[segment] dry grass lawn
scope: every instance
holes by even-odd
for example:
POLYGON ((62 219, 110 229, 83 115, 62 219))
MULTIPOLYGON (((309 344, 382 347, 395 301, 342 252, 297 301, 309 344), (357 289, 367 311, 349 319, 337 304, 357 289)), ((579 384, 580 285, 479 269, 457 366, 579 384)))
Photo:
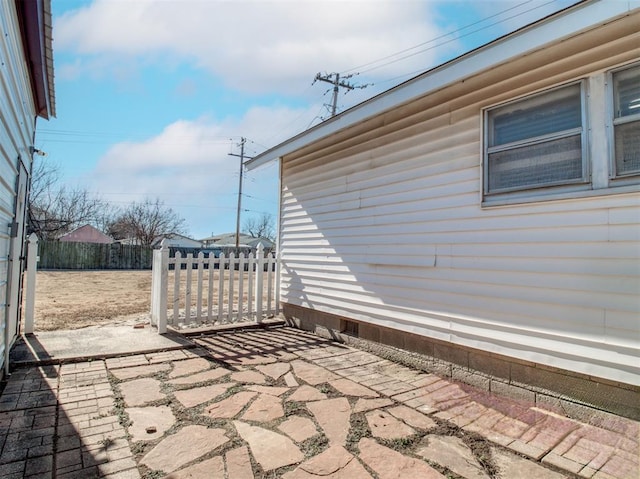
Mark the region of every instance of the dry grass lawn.
POLYGON ((35 330, 40 331, 64 329, 75 329, 103 324, 113 324, 132 320, 139 316, 146 316, 150 309, 151 271, 119 271, 38 271, 36 282, 35 330))

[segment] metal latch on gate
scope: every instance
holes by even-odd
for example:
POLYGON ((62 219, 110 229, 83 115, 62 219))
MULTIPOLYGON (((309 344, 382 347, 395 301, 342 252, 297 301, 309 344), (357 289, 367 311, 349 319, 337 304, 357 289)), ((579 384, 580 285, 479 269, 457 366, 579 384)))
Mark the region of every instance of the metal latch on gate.
POLYGON ((18 236, 18 230, 19 224, 16 222, 11 222, 13 223, 9 223, 10 231, 10 237, 15 238, 18 236))

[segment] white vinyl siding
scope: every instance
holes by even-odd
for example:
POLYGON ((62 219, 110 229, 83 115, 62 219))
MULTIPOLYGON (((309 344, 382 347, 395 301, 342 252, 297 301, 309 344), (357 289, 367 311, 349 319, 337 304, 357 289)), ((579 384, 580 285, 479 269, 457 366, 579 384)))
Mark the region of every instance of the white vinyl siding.
MULTIPOLYGON (((355 128, 353 134, 341 133, 282 159, 281 250, 282 257, 281 298, 284 302, 537 363, 631 384, 640 384, 640 300, 640 225, 639 196, 637 187, 607 188, 566 195, 554 200, 488 207, 483 204, 483 110, 513 99, 600 76, 638 56, 637 17, 612 22, 591 32, 517 59, 405 105, 355 128)), ((591 153, 602 145, 587 145, 591 153)))
POLYGON ((5 344, 5 329, 7 325, 7 313, 8 299, 7 295, 10 265, 10 226, 13 221, 16 202, 16 185, 19 163, 23 162, 30 172, 31 156, 30 151, 35 125, 35 112, 29 76, 26 65, 14 2, 3 1, 1 7, 3 13, 0 17, 0 28, 3 34, 0 40, 0 339, 0 367, 4 365, 5 352, 15 338, 15 332, 10 333, 9 344, 5 344))

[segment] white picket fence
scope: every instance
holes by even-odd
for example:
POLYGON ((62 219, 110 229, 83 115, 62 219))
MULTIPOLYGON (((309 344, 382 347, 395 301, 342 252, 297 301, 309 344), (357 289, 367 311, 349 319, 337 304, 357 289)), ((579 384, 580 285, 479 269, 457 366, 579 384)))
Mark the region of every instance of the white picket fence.
POLYGON ((161 248, 153 252, 151 306, 151 321, 161 335, 165 333, 169 324, 175 329, 215 326, 246 322, 260 322, 279 313, 279 286, 278 277, 279 265, 275 255, 271 252, 265 256, 261 243, 255 254, 221 255, 217 258, 212 255, 206 258, 202 252, 195 257, 190 253, 184 257, 178 252, 174 257, 169 257, 169 247, 164 243, 161 248))

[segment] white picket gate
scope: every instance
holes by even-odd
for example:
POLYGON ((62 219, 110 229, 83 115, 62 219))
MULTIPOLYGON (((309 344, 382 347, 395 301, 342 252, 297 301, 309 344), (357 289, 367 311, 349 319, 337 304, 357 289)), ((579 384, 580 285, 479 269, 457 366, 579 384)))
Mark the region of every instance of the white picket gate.
POLYGON ((191 253, 183 257, 179 252, 173 257, 169 257, 169 247, 163 242, 162 248, 153 252, 151 304, 151 321, 161 335, 166 332, 167 325, 171 325, 174 329, 222 325, 244 322, 260 322, 279 313, 279 286, 278 277, 279 265, 275 255, 271 253, 265 256, 263 247, 260 243, 255 254, 245 255, 241 253, 237 256, 233 254, 206 257, 201 252, 195 258, 191 253))

